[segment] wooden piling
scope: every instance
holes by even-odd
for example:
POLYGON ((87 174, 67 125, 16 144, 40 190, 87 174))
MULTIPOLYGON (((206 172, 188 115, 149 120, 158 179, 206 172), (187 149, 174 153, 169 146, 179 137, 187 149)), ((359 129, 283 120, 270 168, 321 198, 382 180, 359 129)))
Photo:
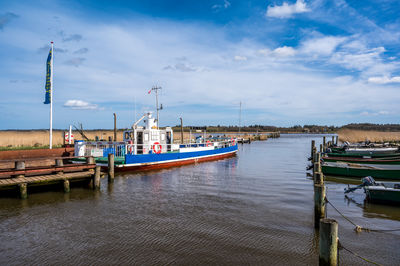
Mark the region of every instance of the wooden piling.
POLYGON ((332 136, 332 142, 331 140, 332 146, 335 146, 335 136, 332 136))
POLYGON ((181 126, 181 144, 185 143, 184 142, 183 127, 183 122, 182 118, 180 118, 181 126))
POLYGON ((313 157, 313 154, 315 146, 315 140, 312 140, 311 143, 311 157, 313 157))
POLYGON ((326 147, 326 136, 323 136, 323 143, 322 143, 323 145, 324 151, 326 147))
MULTIPOLYGON (((24 170, 25 168, 25 161, 16 161, 15 164, 15 170, 24 170)), ((16 176, 17 178, 20 177, 24 177, 24 174, 21 174, 16 176)))
POLYGON ((108 153, 108 180, 109 182, 113 182, 114 180, 114 154, 110 153, 109 155, 108 153))
POLYGON ((331 266, 338 265, 338 224, 336 220, 332 219, 320 219, 319 240, 319 265, 327 265, 331 266))
MULTIPOLYGON (((64 166, 63 159, 56 159, 56 166, 61 167, 63 167, 64 166)), ((63 170, 59 171, 56 173, 62 174, 63 172, 63 170)))
POLYGON ((100 189, 100 182, 101 168, 100 166, 96 166, 95 171, 93 183, 93 188, 97 190, 100 189))
POLYGON ((314 187, 314 224, 315 228, 318 228, 320 223, 319 224, 320 219, 325 218, 325 186, 322 184, 315 184, 314 187))
POLYGON ((69 180, 64 180, 63 184, 64 186, 64 191, 65 193, 69 193, 70 191, 70 184, 69 180))
POLYGON ((20 185, 19 183, 19 187, 20 197, 22 199, 26 199, 27 197, 27 183, 21 183, 20 185))
POLYGON ((320 152, 323 153, 324 151, 324 149, 323 144, 320 144, 320 152))
POLYGON ((113 113, 114 119, 114 141, 117 141, 117 134, 116 119, 117 121, 116 115, 117 114, 113 113))
POLYGON ((94 157, 92 156, 90 156, 86 158, 86 162, 89 164, 94 164, 95 162, 94 157))
POLYGON ((339 136, 336 136, 336 143, 335 141, 336 147, 338 145, 339 141, 339 136))

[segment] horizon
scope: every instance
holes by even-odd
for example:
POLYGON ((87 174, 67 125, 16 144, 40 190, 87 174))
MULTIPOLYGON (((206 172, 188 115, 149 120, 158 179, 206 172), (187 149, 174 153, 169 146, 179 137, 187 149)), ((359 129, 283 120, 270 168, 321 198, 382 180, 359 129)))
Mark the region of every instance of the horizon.
POLYGON ((32 2, 23 0, 0 2, 0 54, 2 58, 0 80, 0 130, 47 130, 49 123, 49 106, 43 103, 45 96, 46 61, 51 41, 54 41, 54 65, 53 128, 63 128, 81 123, 88 129, 113 127, 113 113, 117 114, 119 128, 128 127, 145 112, 156 108, 154 94, 147 92, 154 86, 162 86, 160 101, 165 108, 160 114, 160 126, 176 125, 182 116, 185 125, 197 126, 207 124, 239 125, 239 104, 242 104, 241 125, 245 126, 257 124, 284 127, 299 125, 324 125, 341 126, 353 123, 400 124, 399 112, 400 66, 398 62, 400 51, 400 3, 396 1, 372 1, 339 0, 334 3, 328 0, 246 1, 231 0, 183 1, 95 1, 52 1, 44 0, 32 2))

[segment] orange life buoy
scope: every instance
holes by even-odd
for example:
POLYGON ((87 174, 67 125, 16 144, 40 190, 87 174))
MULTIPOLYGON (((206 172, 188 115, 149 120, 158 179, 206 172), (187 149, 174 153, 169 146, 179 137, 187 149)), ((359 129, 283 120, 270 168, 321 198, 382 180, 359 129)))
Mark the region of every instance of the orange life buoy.
POLYGON ((235 139, 233 138, 231 138, 231 142, 234 147, 235 144, 235 139))
POLYGON ((212 145, 210 140, 207 140, 206 143, 207 148, 208 147, 212 145))
POLYGON ((162 147, 160 143, 159 142, 155 142, 152 147, 153 152, 157 154, 160 154, 162 150, 162 147), (157 150, 156 148, 157 145, 157 150))

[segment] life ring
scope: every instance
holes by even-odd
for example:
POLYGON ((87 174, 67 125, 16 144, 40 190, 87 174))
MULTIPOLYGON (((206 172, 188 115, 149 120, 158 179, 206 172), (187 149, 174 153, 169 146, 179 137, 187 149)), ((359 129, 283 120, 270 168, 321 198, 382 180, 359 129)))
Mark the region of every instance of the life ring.
POLYGON ((162 150, 162 146, 159 142, 155 142, 152 147, 153 152, 157 154, 160 154, 162 150), (156 147, 157 145, 157 149, 156 147))
POLYGON ((208 147, 212 145, 210 140, 207 140, 206 143, 207 148, 208 147))
POLYGON ((231 139, 232 146, 236 145, 235 144, 235 140, 236 139, 232 138, 231 139))

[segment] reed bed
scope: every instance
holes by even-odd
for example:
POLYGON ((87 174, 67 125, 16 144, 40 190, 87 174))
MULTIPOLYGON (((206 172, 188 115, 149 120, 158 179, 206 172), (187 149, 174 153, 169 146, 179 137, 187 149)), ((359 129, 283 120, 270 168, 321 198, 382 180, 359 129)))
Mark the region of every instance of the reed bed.
MULTIPOLYGON (((49 130, 10 130, 8 131, 0 131, 0 148, 12 149, 17 148, 44 147, 48 147, 49 143, 49 130)), ((114 137, 114 130, 87 130, 83 133, 91 140, 95 140, 97 135, 98 139, 108 140, 114 137)), ((59 130, 53 130, 53 147, 64 145, 64 135, 65 131, 59 130)), ((198 134, 197 132, 193 132, 190 136, 190 132, 184 132, 184 142, 189 142, 189 137, 193 141, 195 137, 194 134, 198 134)), ((175 131, 173 137, 175 143, 179 143, 181 139, 181 135, 180 131, 175 131)), ((232 137, 237 137, 237 133, 228 132, 224 133, 213 133, 221 136, 232 137)), ((71 133, 73 133, 75 140, 83 140, 84 138, 76 130, 71 133)), ((117 141, 123 141, 123 130, 117 130, 117 141)), ((239 136, 247 139, 253 136, 248 134, 239 136)), ((266 136, 261 136, 259 140, 263 140, 267 138, 266 136)), ((207 136, 211 135, 207 132, 207 136)))
POLYGON ((351 143, 354 143, 368 141, 377 143, 392 142, 400 142, 400 132, 388 132, 374 131, 354 130, 346 129, 342 129, 337 132, 337 133, 339 137, 339 140, 343 142, 347 141, 351 143))

